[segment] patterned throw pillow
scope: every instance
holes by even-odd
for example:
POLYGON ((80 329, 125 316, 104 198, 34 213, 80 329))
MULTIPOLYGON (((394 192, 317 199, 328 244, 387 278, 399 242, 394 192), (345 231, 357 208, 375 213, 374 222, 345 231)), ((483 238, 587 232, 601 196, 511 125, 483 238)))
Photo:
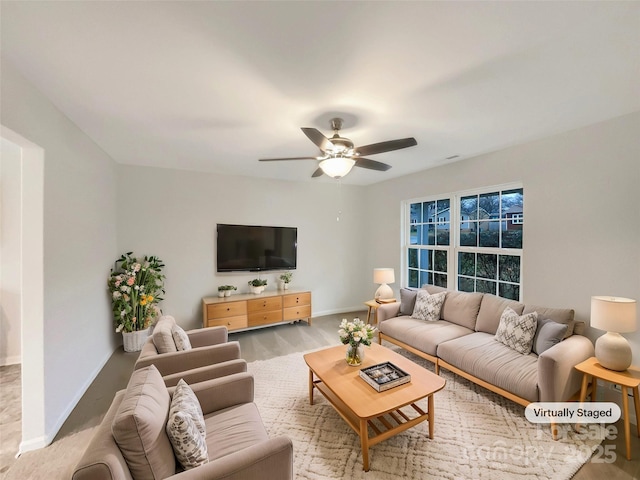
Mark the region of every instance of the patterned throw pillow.
POLYGON ((177 349, 179 351, 187 350, 191 350, 192 348, 190 341, 185 331, 179 326, 176 323, 172 328, 171 332, 177 349))
POLYGON ((537 327, 537 312, 533 312, 525 315, 519 316, 511 307, 506 307, 501 316, 499 325, 495 335, 496 340, 505 345, 522 354, 527 355, 531 352, 533 341, 537 327))
POLYGON ((170 407, 166 431, 178 460, 185 470, 193 468, 208 462, 208 453, 207 449, 205 424, 202 409, 194 393, 182 378, 177 384, 170 407))
POLYGON ((425 290, 418 290, 416 296, 415 306, 411 317, 417 319, 429 321, 436 321, 440 320, 440 312, 447 292, 441 292, 433 295, 425 290))

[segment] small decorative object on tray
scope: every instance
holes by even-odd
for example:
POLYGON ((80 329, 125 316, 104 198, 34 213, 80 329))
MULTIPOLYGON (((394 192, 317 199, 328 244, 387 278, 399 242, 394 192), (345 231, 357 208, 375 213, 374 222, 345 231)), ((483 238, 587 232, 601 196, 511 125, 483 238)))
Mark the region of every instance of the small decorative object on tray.
POLYGON ((411 378, 409 374, 400 369, 390 362, 384 362, 386 363, 379 364, 369 367, 360 370, 359 375, 370 385, 379 392, 381 392, 406 383, 410 382, 411 378))

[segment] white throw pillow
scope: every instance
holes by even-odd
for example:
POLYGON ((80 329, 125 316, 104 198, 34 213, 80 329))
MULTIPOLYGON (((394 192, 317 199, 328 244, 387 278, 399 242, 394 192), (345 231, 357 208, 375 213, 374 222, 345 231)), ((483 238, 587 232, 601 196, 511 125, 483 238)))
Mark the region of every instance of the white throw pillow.
POLYGON ((171 333, 177 349, 179 351, 188 350, 192 349, 188 336, 184 330, 176 324, 172 328, 171 333))
POLYGON ((166 431, 178 460, 185 470, 193 468, 208 462, 208 453, 207 449, 205 424, 202 409, 193 391, 184 380, 180 379, 177 385, 170 405, 166 431))
POLYGON ((531 352, 534 338, 537 327, 537 312, 533 312, 525 315, 519 316, 511 307, 506 307, 501 316, 499 325, 495 335, 496 340, 505 345, 522 354, 527 355, 531 352))
POLYGON ((429 294, 428 291, 422 289, 417 291, 414 309, 411 317, 417 319, 429 321, 436 321, 440 320, 440 312, 447 292, 442 292, 435 294, 429 294))

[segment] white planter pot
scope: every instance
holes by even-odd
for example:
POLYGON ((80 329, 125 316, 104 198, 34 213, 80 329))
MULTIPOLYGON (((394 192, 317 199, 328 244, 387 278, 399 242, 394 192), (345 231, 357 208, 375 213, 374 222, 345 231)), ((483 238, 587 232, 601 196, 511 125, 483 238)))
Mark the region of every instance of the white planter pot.
POLYGON ((265 287, 266 286, 250 286, 251 292, 251 293, 256 294, 260 294, 264 291, 265 287))
POLYGON ((137 352, 141 350, 143 346, 150 334, 150 328, 145 329, 137 331, 129 332, 122 332, 123 340, 124 352, 137 352))

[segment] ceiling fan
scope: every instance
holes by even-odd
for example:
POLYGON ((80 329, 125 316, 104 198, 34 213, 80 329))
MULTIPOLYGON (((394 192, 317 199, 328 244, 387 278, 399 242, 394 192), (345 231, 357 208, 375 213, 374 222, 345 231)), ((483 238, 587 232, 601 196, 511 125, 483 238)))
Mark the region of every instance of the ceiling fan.
POLYGON ((363 156, 382 153, 401 149, 417 145, 417 141, 412 137, 371 144, 359 147, 355 147, 352 141, 347 138, 340 136, 339 132, 344 121, 340 118, 334 118, 330 121, 334 134, 331 138, 325 137, 318 129, 307 127, 300 128, 303 132, 321 151, 321 155, 314 157, 300 157, 259 159, 259 161, 319 160, 318 168, 313 172, 312 177, 318 177, 324 174, 336 179, 343 177, 349 173, 354 166, 379 171, 387 171, 392 167, 387 164, 366 158, 363 156))

